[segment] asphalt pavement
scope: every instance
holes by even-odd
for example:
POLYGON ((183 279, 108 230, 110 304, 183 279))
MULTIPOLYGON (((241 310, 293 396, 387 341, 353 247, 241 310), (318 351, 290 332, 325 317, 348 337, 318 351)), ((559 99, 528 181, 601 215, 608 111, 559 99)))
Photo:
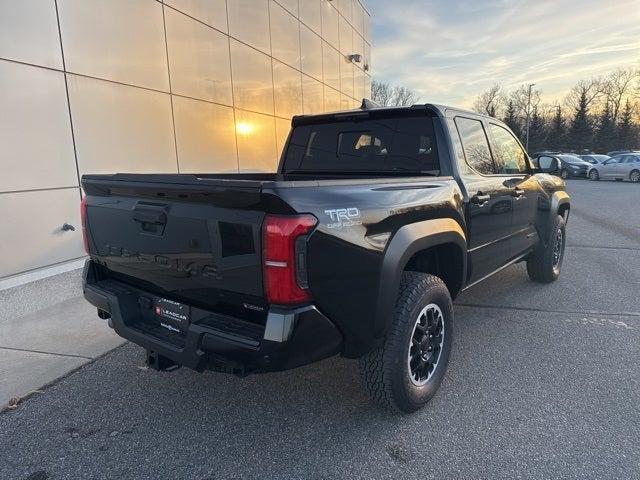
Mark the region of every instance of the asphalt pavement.
POLYGON ((155 478, 237 479, 446 478, 640 478, 640 185, 573 180, 567 188, 573 197, 565 262, 561 278, 551 286, 530 282, 522 265, 512 266, 461 295, 455 303, 455 336, 450 366, 439 392, 427 407, 412 415, 387 414, 372 405, 360 387, 356 361, 335 358, 289 372, 239 378, 215 373, 198 374, 185 369, 163 374, 145 368, 141 349, 129 343, 86 365, 0 416, 0 479, 155 478))

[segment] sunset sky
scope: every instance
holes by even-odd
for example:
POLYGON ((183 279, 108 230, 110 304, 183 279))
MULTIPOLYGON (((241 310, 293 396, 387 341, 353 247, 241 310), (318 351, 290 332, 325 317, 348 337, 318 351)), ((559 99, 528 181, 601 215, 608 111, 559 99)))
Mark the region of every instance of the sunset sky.
POLYGON ((421 101, 445 103, 469 108, 477 94, 497 82, 510 89, 526 83, 535 83, 542 91, 543 102, 558 102, 576 81, 606 73, 620 66, 640 66, 640 0, 613 0, 605 1, 583 0, 538 1, 481 0, 365 0, 372 15, 372 65, 374 79, 414 88, 421 96, 421 101))

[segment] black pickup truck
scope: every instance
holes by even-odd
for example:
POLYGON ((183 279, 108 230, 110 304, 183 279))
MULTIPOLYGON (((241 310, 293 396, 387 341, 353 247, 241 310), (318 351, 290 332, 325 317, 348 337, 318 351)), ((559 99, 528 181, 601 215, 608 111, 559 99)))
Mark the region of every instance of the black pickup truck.
POLYGON ((462 291, 514 262, 526 261, 529 276, 535 281, 550 282, 558 277, 562 264, 570 204, 561 179, 549 174, 553 165, 533 167, 522 146, 505 125, 496 119, 461 110, 432 104, 398 108, 376 108, 364 101, 361 109, 295 118, 276 173, 216 174, 137 174, 85 175, 81 180, 85 195, 81 206, 85 244, 89 257, 84 270, 84 296, 119 335, 145 348, 148 366, 167 371, 180 366, 238 374, 287 370, 338 354, 359 360, 364 385, 377 402, 406 412, 418 409, 432 397, 442 380, 450 354, 453 331, 452 299, 462 291))

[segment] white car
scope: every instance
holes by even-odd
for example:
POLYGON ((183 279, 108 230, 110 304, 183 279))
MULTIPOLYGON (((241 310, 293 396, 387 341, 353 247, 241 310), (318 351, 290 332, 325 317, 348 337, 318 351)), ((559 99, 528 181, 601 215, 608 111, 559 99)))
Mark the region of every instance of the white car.
POLYGON ((592 165, 587 174, 590 179, 594 181, 602 179, 614 179, 618 181, 629 180, 635 183, 640 183, 640 154, 622 154, 615 156, 596 165, 592 165))

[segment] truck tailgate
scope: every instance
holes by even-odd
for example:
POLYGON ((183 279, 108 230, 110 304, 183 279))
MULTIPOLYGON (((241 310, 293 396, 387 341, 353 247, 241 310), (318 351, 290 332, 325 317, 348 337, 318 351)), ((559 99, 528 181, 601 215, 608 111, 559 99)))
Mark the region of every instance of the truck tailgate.
POLYGON ((261 200, 262 181, 248 182, 240 186, 235 181, 228 185, 212 185, 208 182, 175 183, 175 177, 150 175, 154 182, 133 182, 110 179, 101 181, 100 177, 84 177, 83 184, 86 194, 86 222, 89 246, 92 258, 103 270, 105 276, 125 282, 177 301, 182 301, 208 309, 222 311, 237 308, 252 308, 257 312, 264 305, 261 260, 261 226, 265 215, 261 200))

